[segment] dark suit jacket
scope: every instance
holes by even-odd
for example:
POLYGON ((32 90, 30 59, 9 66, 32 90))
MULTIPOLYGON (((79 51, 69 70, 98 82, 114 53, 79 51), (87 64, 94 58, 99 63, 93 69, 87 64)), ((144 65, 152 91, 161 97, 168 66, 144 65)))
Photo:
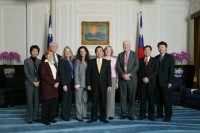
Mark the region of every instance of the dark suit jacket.
POLYGON ((60 80, 62 86, 67 85, 65 86, 70 87, 71 81, 72 83, 71 69, 70 64, 68 60, 64 60, 62 59, 60 60, 59 61, 58 68, 59 72, 60 80))
MULTIPOLYGON (((45 61, 46 58, 45 55, 43 55, 41 61, 45 61)), ((59 54, 56 54, 58 59, 59 61, 61 57, 59 54)))
POLYGON ((106 87, 111 87, 111 70, 110 61, 106 60, 107 59, 102 59, 102 64, 100 74, 98 71, 97 63, 96 58, 94 59, 89 60, 87 69, 86 70, 86 86, 91 86, 92 89, 99 88, 99 86, 101 90, 106 89, 108 88, 106 87))
MULTIPOLYGON (((130 73, 135 79, 137 76, 137 71, 139 67, 139 60, 135 52, 131 51, 130 50, 129 56, 127 68, 127 72, 130 73)), ((125 74, 124 67, 124 60, 125 52, 123 52, 118 55, 117 63, 116 65, 119 76, 120 77, 121 77, 125 74)))
MULTIPOLYGON (((156 77, 158 73, 159 67, 159 65, 156 60, 155 61, 153 57, 150 57, 149 62, 147 66, 145 65, 144 58, 142 58, 139 60, 139 64, 138 75, 140 80, 141 80, 145 77, 148 77, 150 83, 155 87, 156 83, 156 77)), ((143 83, 143 81, 140 81, 140 83, 143 83)))
POLYGON ((49 62, 41 62, 40 72, 41 80, 41 87, 43 99, 47 99, 58 98, 58 88, 54 88, 55 83, 57 83, 58 82, 59 84, 59 78, 57 73, 56 78, 56 80, 54 80, 51 69, 48 63, 49 62))
POLYGON ((173 84, 174 76, 175 65, 175 61, 173 56, 167 53, 165 53, 163 58, 161 62, 159 60, 160 56, 161 55, 157 55, 155 58, 155 60, 158 60, 156 61, 160 63, 158 63, 159 65, 159 72, 157 78, 157 82, 160 86, 161 87, 166 87, 168 83, 169 83, 173 84))

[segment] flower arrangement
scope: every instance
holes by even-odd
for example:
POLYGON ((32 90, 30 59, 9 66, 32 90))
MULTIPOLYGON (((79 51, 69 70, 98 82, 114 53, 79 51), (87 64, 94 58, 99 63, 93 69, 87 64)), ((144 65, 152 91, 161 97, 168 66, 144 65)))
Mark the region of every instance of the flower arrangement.
POLYGON ((174 59, 177 61, 182 62, 182 60, 189 60, 189 53, 187 52, 183 52, 183 51, 180 53, 178 53, 174 52, 170 54, 174 57, 174 59))
POLYGON ((1 52, 0 55, 0 59, 4 65, 8 65, 8 66, 12 67, 12 66, 14 63, 15 60, 17 63, 21 62, 20 58, 21 58, 20 54, 16 52, 1 52))

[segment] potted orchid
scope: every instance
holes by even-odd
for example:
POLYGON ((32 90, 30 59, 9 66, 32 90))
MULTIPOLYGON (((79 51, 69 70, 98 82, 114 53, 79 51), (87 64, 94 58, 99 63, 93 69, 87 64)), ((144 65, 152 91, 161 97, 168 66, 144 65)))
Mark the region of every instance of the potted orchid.
POLYGON ((20 54, 16 52, 1 52, 0 55, 0 61, 3 63, 4 67, 4 73, 7 78, 12 78, 14 73, 15 73, 15 68, 13 66, 15 63, 16 61, 17 63, 21 62, 20 58, 21 58, 20 54))
POLYGON ((187 52, 183 52, 183 51, 179 53, 174 52, 170 54, 174 57, 177 67, 176 65, 176 67, 174 72, 174 76, 177 77, 183 77, 183 69, 181 65, 182 65, 183 60, 188 61, 189 59, 189 53, 187 52))

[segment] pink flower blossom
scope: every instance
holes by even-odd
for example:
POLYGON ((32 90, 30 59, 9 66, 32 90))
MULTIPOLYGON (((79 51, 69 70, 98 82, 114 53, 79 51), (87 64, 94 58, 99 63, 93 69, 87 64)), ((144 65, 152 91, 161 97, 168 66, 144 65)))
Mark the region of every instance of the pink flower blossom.
POLYGON ((181 60, 189 60, 189 53, 187 52, 183 52, 183 51, 180 53, 178 53, 174 52, 170 54, 174 57, 175 60, 183 61, 181 60))
POLYGON ((0 59, 3 63, 5 65, 12 65, 14 60, 17 60, 15 61, 19 63, 20 62, 21 62, 20 58, 22 57, 18 54, 20 53, 14 52, 10 51, 12 52, 4 52, 0 53, 0 59))

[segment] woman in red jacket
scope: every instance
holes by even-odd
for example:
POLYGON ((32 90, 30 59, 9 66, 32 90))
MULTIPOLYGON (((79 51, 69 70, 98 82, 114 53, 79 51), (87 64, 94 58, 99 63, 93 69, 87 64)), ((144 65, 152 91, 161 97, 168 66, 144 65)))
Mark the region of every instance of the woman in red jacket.
POLYGON ((42 61, 41 66, 40 73, 41 78, 41 82, 42 100, 42 107, 41 118, 41 122, 46 125, 50 125, 51 123, 55 123, 56 121, 54 117, 55 112, 57 107, 58 91, 59 81, 59 77, 57 71, 57 69, 53 62, 53 52, 49 51, 48 51, 45 53, 46 59, 43 63, 42 61))

